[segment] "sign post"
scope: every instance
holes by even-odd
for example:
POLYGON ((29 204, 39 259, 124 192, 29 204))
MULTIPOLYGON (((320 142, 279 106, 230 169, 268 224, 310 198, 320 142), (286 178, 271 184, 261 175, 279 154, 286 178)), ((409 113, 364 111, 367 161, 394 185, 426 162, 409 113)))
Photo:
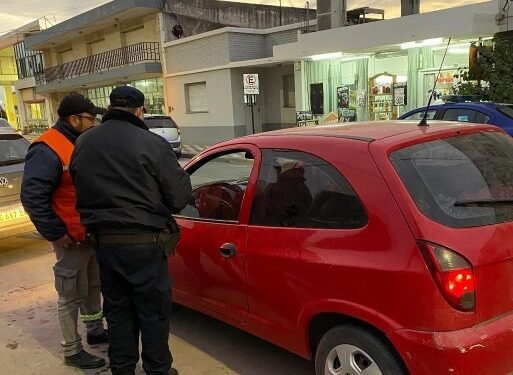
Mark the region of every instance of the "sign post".
POLYGON ((253 134, 255 134, 254 111, 254 107, 256 103, 256 99, 259 94, 259 79, 258 74, 243 74, 244 90, 244 102, 251 108, 252 128, 253 134))

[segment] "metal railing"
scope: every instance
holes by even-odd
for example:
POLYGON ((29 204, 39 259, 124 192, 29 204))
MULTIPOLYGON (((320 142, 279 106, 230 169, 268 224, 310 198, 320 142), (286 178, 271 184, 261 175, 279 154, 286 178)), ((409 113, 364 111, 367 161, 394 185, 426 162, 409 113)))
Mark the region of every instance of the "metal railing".
POLYGON ((160 62, 160 50, 158 42, 143 42, 131 45, 108 51, 65 63, 61 65, 50 67, 35 75, 37 85, 47 84, 54 81, 67 79, 83 75, 92 73, 144 62, 160 62))

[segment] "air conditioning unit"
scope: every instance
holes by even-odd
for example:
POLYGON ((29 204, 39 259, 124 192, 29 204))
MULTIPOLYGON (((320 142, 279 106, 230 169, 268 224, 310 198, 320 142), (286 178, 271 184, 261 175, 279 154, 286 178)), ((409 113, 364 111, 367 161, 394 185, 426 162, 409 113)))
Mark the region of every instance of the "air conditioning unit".
POLYGON ((317 0, 317 26, 319 31, 324 30, 346 26, 347 24, 347 0, 317 0))

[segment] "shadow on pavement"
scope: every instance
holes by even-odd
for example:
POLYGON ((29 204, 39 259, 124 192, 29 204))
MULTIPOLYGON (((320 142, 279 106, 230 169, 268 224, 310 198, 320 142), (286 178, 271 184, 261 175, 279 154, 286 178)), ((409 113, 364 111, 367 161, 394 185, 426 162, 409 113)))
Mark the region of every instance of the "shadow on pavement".
POLYGON ((313 375, 315 371, 312 363, 287 351, 229 325, 187 308, 180 305, 176 306, 171 321, 171 333, 186 342, 217 360, 235 373, 253 375, 280 375, 284 374, 305 375, 313 375))

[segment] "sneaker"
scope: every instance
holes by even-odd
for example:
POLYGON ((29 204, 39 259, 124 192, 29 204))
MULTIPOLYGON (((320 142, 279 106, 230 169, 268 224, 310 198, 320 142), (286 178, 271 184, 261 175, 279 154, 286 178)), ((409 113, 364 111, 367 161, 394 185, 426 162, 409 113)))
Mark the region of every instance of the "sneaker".
POLYGON ((106 363, 104 359, 90 354, 83 350, 82 351, 72 356, 65 357, 65 364, 69 366, 74 367, 81 369, 92 369, 101 367, 105 365, 106 363))
POLYGON ((90 346, 91 345, 105 344, 109 342, 108 338, 108 334, 107 330, 103 330, 105 331, 100 335, 93 335, 87 334, 87 342, 90 346))

